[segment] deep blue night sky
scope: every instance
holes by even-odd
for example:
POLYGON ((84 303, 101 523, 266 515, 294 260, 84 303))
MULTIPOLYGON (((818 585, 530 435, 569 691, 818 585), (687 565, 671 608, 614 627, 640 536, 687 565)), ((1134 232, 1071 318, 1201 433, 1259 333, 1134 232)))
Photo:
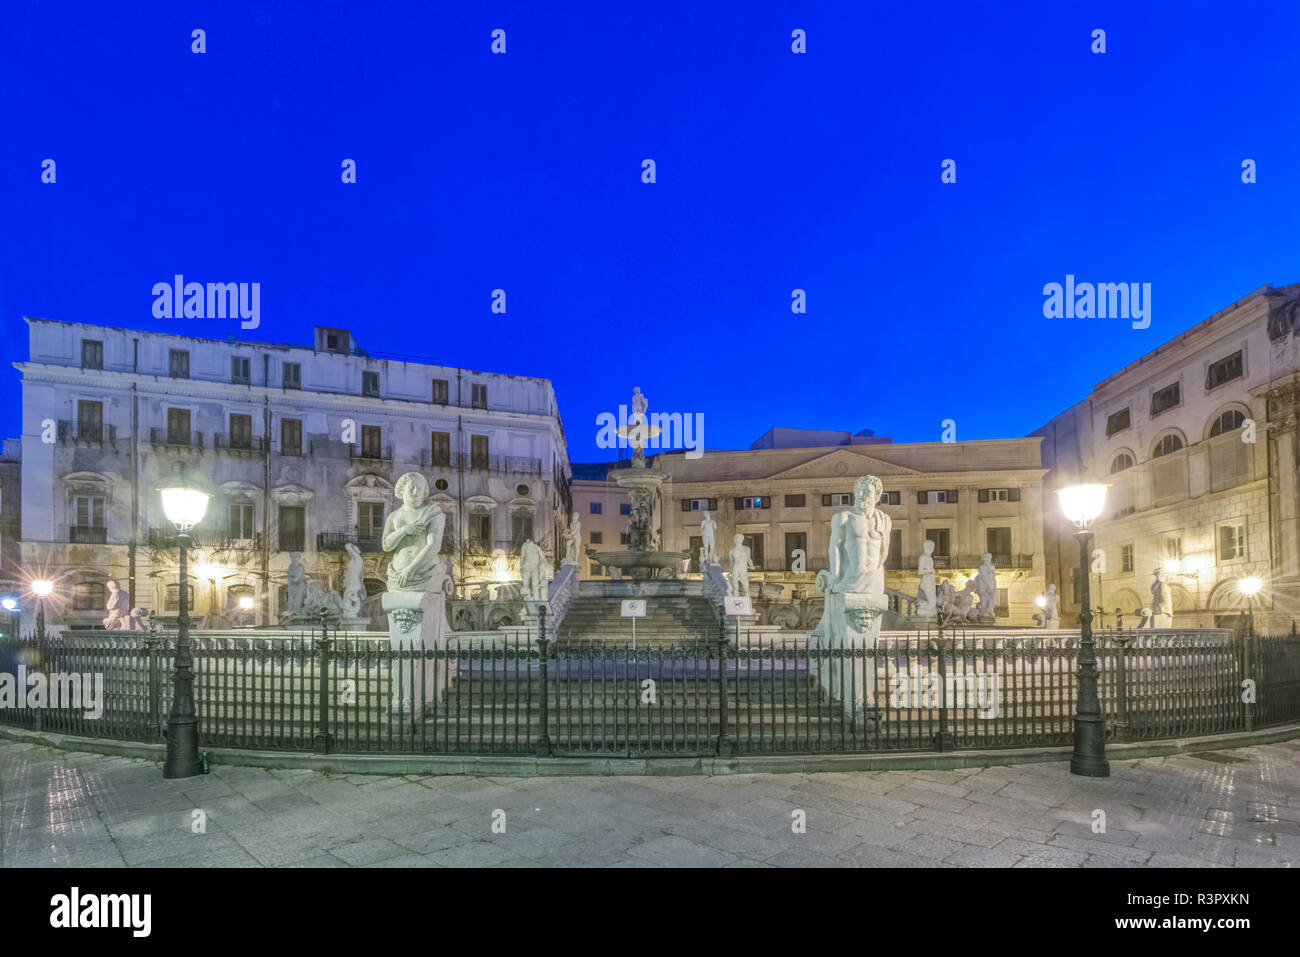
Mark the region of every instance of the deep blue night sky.
POLYGON ((0 25, 0 322, 3 326, 0 435, 19 433, 18 376, 8 363, 26 357, 25 315, 199 335, 308 343, 314 323, 351 328, 363 348, 429 357, 442 363, 553 378, 574 460, 599 459, 594 421, 641 385, 658 411, 704 412, 708 447, 743 447, 772 425, 874 430, 902 441, 938 441, 942 418, 956 418, 959 439, 1022 436, 1084 396, 1096 381, 1261 285, 1300 282, 1300 3, 632 4, 174 3, 11 5, 0 25), (178 272, 195 281, 260 281, 262 328, 245 333, 234 320, 154 320, 150 287, 178 272), (1141 332, 1121 320, 1044 320, 1042 286, 1070 274, 1089 281, 1153 283, 1153 324, 1141 332), (808 315, 791 314, 791 289, 807 289, 808 315), (507 30, 507 55, 490 54, 491 30, 507 30), (358 184, 339 182, 344 157, 358 161, 358 184), (490 291, 507 292, 508 315, 490 314, 490 291), (189 52, 194 27, 207 30, 207 54, 189 52), (1241 183, 1242 159, 1258 162, 1258 184, 1241 183), (807 30, 808 53, 790 52, 792 29, 807 30), (939 182, 943 159, 957 160, 957 184, 939 182), (44 158, 57 160, 57 184, 39 182, 44 158), (1090 53, 1092 29, 1107 30, 1107 53, 1090 53), (658 183, 641 183, 641 161, 657 161, 658 183))

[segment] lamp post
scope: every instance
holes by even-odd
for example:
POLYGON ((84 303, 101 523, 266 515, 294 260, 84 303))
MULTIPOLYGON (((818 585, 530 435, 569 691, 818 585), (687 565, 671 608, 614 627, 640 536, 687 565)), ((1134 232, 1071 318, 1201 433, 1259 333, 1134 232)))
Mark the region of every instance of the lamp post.
POLYGON ((1080 583, 1082 591, 1080 598, 1080 640, 1078 660, 1078 691, 1074 724, 1074 751, 1070 764, 1071 773, 1084 776, 1105 777, 1109 775, 1109 767, 1105 757, 1105 720, 1101 712, 1098 694, 1098 675, 1091 623, 1092 616, 1088 569, 1092 536, 1090 528, 1104 508, 1106 485, 1098 483, 1083 483, 1060 489, 1058 495, 1063 514, 1076 528, 1080 546, 1080 583))
POLYGON ((208 493, 180 473, 171 481, 159 486, 165 516, 177 527, 179 550, 179 605, 178 630, 173 669, 173 695, 167 728, 166 757, 163 769, 163 778, 183 778, 201 774, 202 766, 198 750, 198 720, 195 710, 193 694, 193 661, 189 642, 188 551, 191 541, 188 531, 203 518, 209 498, 208 493))

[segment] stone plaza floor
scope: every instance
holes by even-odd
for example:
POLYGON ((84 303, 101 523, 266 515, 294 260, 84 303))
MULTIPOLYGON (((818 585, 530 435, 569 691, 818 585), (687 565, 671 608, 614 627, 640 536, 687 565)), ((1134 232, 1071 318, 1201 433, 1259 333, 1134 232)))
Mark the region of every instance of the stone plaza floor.
POLYGON ((1109 779, 1074 778, 1064 762, 981 769, 719 776, 537 777, 493 778, 343 774, 217 766, 207 777, 164 781, 158 763, 80 753, 0 740, 0 867, 302 866, 491 866, 700 867, 896 866, 913 867, 1291 867, 1300 859, 1300 741, 1171 757, 1112 762, 1109 779), (1105 814, 1105 832, 1093 831, 1098 811, 1105 814))

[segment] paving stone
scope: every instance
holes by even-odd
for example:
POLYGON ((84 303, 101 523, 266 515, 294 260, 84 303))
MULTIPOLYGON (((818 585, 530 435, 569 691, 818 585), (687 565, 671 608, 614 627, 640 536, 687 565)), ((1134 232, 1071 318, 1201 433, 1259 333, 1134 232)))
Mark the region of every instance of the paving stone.
POLYGON ((181 781, 165 781, 152 761, 66 752, 0 739, 0 863, 4 866, 609 866, 760 866, 1268 867, 1300 864, 1300 741, 1235 750, 1242 761, 1224 766, 1190 755, 1114 762, 1108 779, 1078 779, 1064 763, 936 770, 685 776, 505 777, 333 774, 301 769, 216 768, 212 775, 181 781), (207 812, 207 834, 195 835, 190 829, 194 809, 207 812), (1107 811, 1107 833, 1091 833, 1092 809, 1107 811), (808 833, 793 834, 791 811, 807 812, 808 833), (506 811, 507 833, 492 834, 493 810, 506 811))

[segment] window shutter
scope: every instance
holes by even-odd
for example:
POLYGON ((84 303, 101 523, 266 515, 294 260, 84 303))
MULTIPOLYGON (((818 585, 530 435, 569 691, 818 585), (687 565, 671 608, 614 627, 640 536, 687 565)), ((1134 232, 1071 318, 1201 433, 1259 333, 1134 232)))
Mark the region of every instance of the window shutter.
POLYGON ((1008 495, 1009 501, 1014 502, 1019 502, 1021 499, 1021 490, 1017 487, 1009 488, 1008 495))
POLYGON ((763 496, 762 501, 762 508, 769 509, 771 505, 771 496, 763 496))
POLYGON ((978 490, 978 502, 983 503, 987 503, 989 500, 989 490, 982 488, 978 490))
POLYGON ((957 490, 953 489, 949 489, 947 492, 947 501, 950 503, 956 503, 958 500, 958 494, 957 490))
POLYGON ((715 498, 708 498, 708 506, 710 511, 716 511, 718 507, 718 500, 715 498))
POLYGON ((927 491, 917 491, 917 504, 922 505, 927 504, 927 491))
POLYGON ((831 503, 831 496, 828 494, 823 494, 821 498, 822 498, 822 506, 829 506, 831 503))
POLYGON ((691 512, 691 500, 687 498, 683 498, 681 501, 681 510, 684 512, 691 512))
POLYGON ((743 501, 743 497, 734 497, 734 509, 738 512, 743 510, 744 505, 743 501))

